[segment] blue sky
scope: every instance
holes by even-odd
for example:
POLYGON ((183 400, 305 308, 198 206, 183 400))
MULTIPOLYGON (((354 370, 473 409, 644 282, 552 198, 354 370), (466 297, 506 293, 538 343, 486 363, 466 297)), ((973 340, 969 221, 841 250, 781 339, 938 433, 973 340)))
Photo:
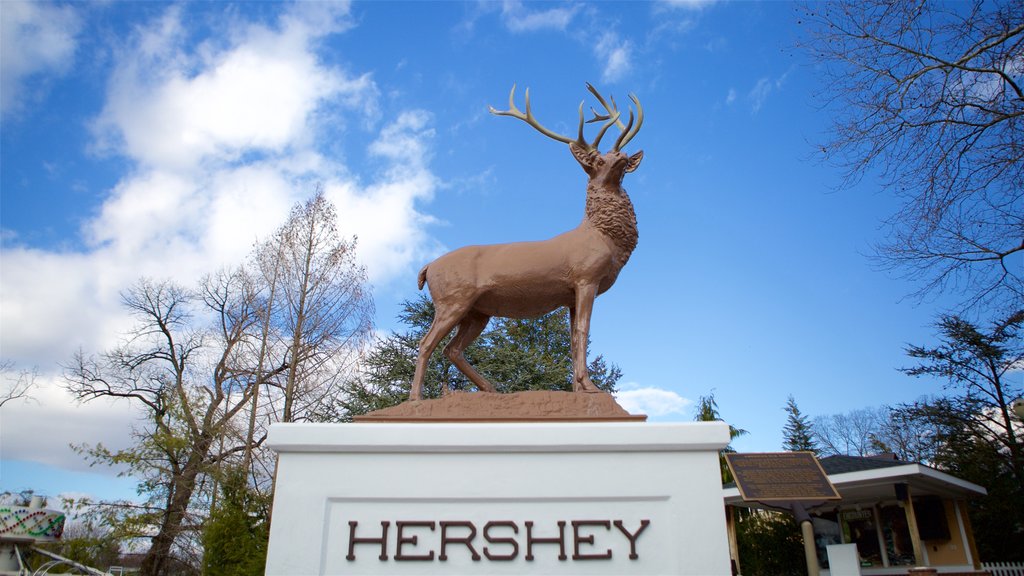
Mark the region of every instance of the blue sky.
POLYGON ((505 109, 511 86, 530 87, 535 115, 548 127, 570 134, 588 81, 624 106, 633 91, 644 106, 646 123, 625 151, 646 153, 639 169, 624 179, 639 219, 640 244, 615 286, 595 303, 591 349, 622 367, 621 400, 657 421, 690 420, 696 398, 714 392, 725 420, 750 432, 734 446, 743 452, 780 450, 788 394, 811 416, 905 401, 937 391, 940 383, 900 375, 905 344, 932 342, 931 321, 943 303, 903 299, 917 287, 873 269, 865 255, 885 231, 881 222, 898 207, 871 178, 840 192, 841 173, 815 156, 828 131, 829 115, 816 69, 796 47, 804 32, 795 6, 780 2, 521 3, 507 2, 239 3, 1 3, 3 39, 0 297, 0 346, 4 360, 39 373, 35 402, 7 404, 0 413, 0 489, 108 495, 131 485, 92 468, 66 446, 80 441, 124 445, 133 411, 115 402, 74 406, 60 389, 60 364, 76 351, 108 348, 130 324, 117 306, 118 293, 141 275, 174 278, 184 283, 245 256, 254 241, 269 234, 319 181, 338 208, 342 230, 359 236, 360 254, 374 286, 378 330, 395 330, 400 301, 416 297, 416 271, 432 258, 460 245, 543 239, 573 228, 581 219, 586 178, 566 148, 516 120, 487 114, 487 105, 505 109))

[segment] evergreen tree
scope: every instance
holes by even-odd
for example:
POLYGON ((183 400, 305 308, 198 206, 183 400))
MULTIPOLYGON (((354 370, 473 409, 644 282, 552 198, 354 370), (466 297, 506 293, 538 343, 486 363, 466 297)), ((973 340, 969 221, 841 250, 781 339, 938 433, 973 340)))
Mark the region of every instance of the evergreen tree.
POLYGON ((818 454, 818 448, 814 440, 813 429, 807 417, 801 413, 793 396, 789 395, 785 409, 787 416, 787 422, 784 428, 784 434, 783 449, 789 451, 810 451, 818 454))
POLYGON ((994 322, 988 330, 957 316, 943 316, 938 324, 940 344, 934 347, 909 346, 906 353, 919 362, 917 366, 903 369, 908 375, 936 377, 946 381, 946 395, 899 407, 898 411, 902 417, 935 431, 933 465, 956 476, 983 486, 988 490, 988 496, 969 501, 970 516, 981 556, 1011 561, 1024 561, 1024 429, 1010 408, 1012 401, 1024 394, 1018 371, 1024 362, 1024 342, 1020 331, 1024 321, 1024 311, 1017 311, 994 322))
POLYGON ((1024 485, 1024 439, 1019 422, 1012 413, 1011 403, 1024 393, 1018 373, 1024 361, 1024 341, 1021 337, 1021 328, 1024 324, 1024 310, 1019 310, 993 323, 991 330, 984 330, 973 323, 957 316, 943 316, 938 323, 941 344, 935 347, 909 346, 906 353, 920 363, 916 366, 902 369, 907 375, 936 377, 946 381, 945 389, 951 393, 947 396, 950 410, 947 414, 956 421, 959 432, 975 438, 980 442, 994 444, 1002 455, 1006 472, 1012 476, 1017 484, 1024 485))
MULTIPOLYGON (((695 415, 694 420, 701 422, 724 421, 720 415, 713 391, 707 396, 701 396, 698 401, 695 411, 695 415)), ((734 481, 730 470, 725 460, 724 453, 736 452, 731 446, 731 440, 748 433, 746 430, 736 428, 729 424, 730 438, 730 445, 727 445, 720 453, 720 465, 722 481, 723 485, 734 481)))
MULTIPOLYGON (((493 318, 490 327, 464 352, 467 360, 502 392, 515 392, 531 390, 572 390, 571 344, 567 310, 561 309, 535 319, 493 318)), ((334 408, 336 418, 346 420, 360 414, 398 404, 407 398, 414 373, 419 341, 433 320, 434 308, 427 296, 420 295, 417 299, 403 302, 399 320, 410 328, 380 339, 364 360, 362 376, 348 386, 347 393, 334 408)), ((429 361, 424 386, 424 396, 429 399, 439 397, 443 388, 450 390, 473 390, 473 385, 442 353, 450 335, 436 348, 429 361)), ((589 368, 591 379, 602 391, 613 392, 622 372, 616 365, 607 363, 601 355, 590 360, 589 368)))
POLYGON ((754 509, 739 518, 736 525, 738 550, 743 573, 749 575, 776 576, 790 575, 801 576, 807 573, 806 565, 800 528, 791 514, 765 510, 754 509))
POLYGON ((226 477, 220 487, 221 497, 204 526, 202 542, 205 552, 203 558, 203 576, 258 576, 264 573, 269 533, 269 525, 267 521, 269 506, 268 498, 260 495, 248 486, 244 468, 232 467, 226 471, 226 477))

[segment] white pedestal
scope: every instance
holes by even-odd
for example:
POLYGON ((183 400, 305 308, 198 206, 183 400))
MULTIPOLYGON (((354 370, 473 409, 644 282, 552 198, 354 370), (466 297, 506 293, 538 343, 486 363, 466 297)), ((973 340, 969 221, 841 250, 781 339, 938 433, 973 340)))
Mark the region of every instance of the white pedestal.
POLYGON ((829 569, 831 576, 861 576, 859 555, 857 549, 856 544, 833 544, 826 546, 830 569, 829 569))
POLYGON ((398 574, 659 574, 728 575, 730 568, 718 453, 730 440, 725 423, 493 423, 360 423, 352 424, 281 424, 271 427, 269 445, 280 455, 266 575, 398 574))

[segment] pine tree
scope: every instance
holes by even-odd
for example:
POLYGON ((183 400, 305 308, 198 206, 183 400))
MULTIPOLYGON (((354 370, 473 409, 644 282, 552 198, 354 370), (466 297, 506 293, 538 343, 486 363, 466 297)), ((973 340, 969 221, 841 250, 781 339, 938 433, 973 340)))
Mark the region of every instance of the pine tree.
POLYGON ((793 396, 789 395, 785 409, 787 413, 787 422, 784 428, 784 434, 783 449, 789 451, 810 451, 818 454, 818 448, 814 439, 813 429, 807 417, 801 413, 793 396))
MULTIPOLYGON (((700 422, 724 421, 720 414, 714 394, 714 390, 707 396, 701 396, 698 401, 694 414, 694 420, 700 422)), ((730 444, 720 451, 719 457, 722 481, 723 484, 732 483, 734 479, 725 459, 725 453, 734 453, 735 449, 732 448, 731 441, 748 433, 746 430, 729 425, 730 439, 730 444)))
MULTIPOLYGON (((535 319, 493 318, 487 330, 465 351, 466 359, 495 385, 500 392, 515 392, 531 390, 572 390, 572 365, 568 311, 564 308, 535 319)), ((339 397, 333 413, 327 420, 349 420, 354 416, 400 403, 407 398, 414 371, 419 342, 433 321, 434 307, 424 294, 415 299, 404 301, 398 319, 409 328, 380 339, 363 360, 363 377, 348 383, 345 396, 339 397)), ((472 390, 474 385, 441 353, 450 335, 435 350, 429 362, 424 387, 424 397, 439 398, 443 387, 452 390, 472 390)), ((599 355, 591 359, 588 367, 592 381, 602 390, 613 393, 621 374, 620 368, 599 355)))
POLYGON ((205 553, 203 557, 203 576, 258 576, 264 574, 269 531, 268 515, 269 509, 269 499, 249 487, 244 468, 234 467, 225 470, 225 477, 219 489, 222 497, 204 525, 202 540, 205 553))

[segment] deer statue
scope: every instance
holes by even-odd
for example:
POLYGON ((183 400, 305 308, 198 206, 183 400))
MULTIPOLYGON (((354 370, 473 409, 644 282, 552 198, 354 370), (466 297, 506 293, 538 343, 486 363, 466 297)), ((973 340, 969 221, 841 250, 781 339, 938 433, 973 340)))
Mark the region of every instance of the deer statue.
POLYGON ((577 392, 599 392, 589 377, 586 354, 594 298, 610 288, 637 245, 638 235, 633 206, 621 183, 625 174, 638 168, 644 152, 628 156, 620 150, 637 134, 643 122, 643 110, 635 95, 628 95, 636 107, 636 125, 632 107, 625 127, 613 98, 609 104, 589 82, 587 87, 605 109, 604 115, 593 110, 594 117, 586 122, 603 122, 592 143, 584 140, 584 111, 580 103, 578 135, 574 140, 543 127, 532 115, 528 88, 525 97, 526 113, 515 106, 515 84, 510 93, 508 111, 489 110, 493 114, 520 119, 549 138, 568 144, 570 151, 588 176, 584 218, 578 227, 548 240, 464 247, 446 254, 423 267, 418 275, 419 290, 427 283, 435 309, 434 321, 421 341, 409 400, 420 400, 428 360, 440 341, 457 327, 457 332, 443 352, 480 391, 496 392, 496 388, 467 362, 462 352, 482 333, 491 317, 534 318, 564 306, 570 311, 573 390, 577 392), (614 125, 622 131, 611 150, 602 154, 597 147, 608 129, 614 125))

